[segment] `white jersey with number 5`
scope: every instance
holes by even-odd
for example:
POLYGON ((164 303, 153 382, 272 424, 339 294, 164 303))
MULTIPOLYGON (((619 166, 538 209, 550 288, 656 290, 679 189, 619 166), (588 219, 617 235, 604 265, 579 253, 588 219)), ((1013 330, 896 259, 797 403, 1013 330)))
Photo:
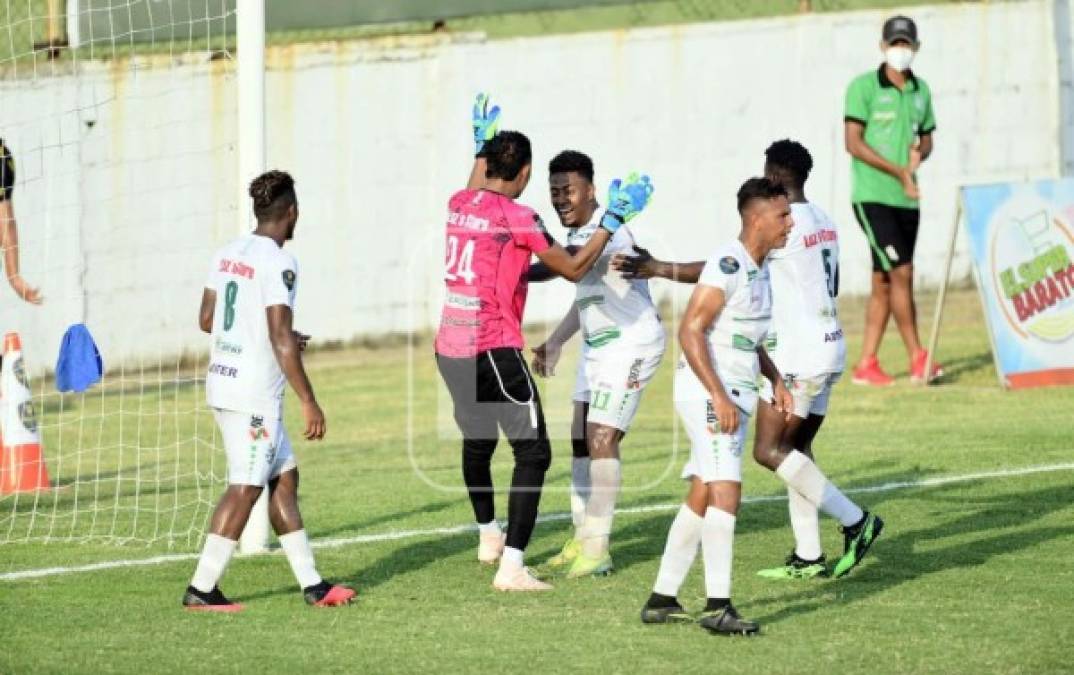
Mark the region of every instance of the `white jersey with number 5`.
POLYGON ((846 346, 837 313, 836 298, 838 294, 839 264, 838 234, 835 225, 821 209, 810 203, 793 203, 791 207, 794 224, 785 247, 770 252, 769 263, 773 299, 771 328, 765 347, 781 373, 804 377, 843 372, 846 346))
POLYGON ((293 309, 297 282, 297 264, 293 256, 284 250, 272 239, 261 235, 248 234, 226 245, 215 254, 206 287, 216 292, 216 305, 213 318, 211 359, 206 381, 207 404, 215 408, 260 414, 274 419, 280 417, 285 379, 276 359, 269 337, 266 307, 284 304, 293 309))

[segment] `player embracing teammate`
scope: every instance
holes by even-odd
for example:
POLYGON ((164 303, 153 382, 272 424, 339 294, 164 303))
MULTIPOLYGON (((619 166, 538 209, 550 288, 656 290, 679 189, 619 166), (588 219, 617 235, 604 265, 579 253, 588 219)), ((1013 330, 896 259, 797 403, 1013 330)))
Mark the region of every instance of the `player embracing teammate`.
POLYGON ((551 589, 525 566, 523 554, 535 526, 545 475, 551 460, 551 449, 537 387, 523 358, 521 322, 527 294, 527 274, 533 254, 552 272, 575 282, 584 277, 618 229, 645 208, 653 188, 646 177, 611 181, 607 207, 593 236, 573 254, 554 242, 533 210, 515 202, 527 186, 532 171, 530 140, 515 130, 498 132, 499 107, 490 108, 487 96, 479 95, 472 112, 476 156, 467 187, 452 195, 447 207, 445 276, 446 296, 435 346, 437 366, 452 398, 455 420, 462 434, 462 470, 479 530, 479 561, 500 564, 492 585, 504 591, 531 591, 551 589), (515 452, 515 463, 508 505, 508 528, 504 536, 496 520, 490 463, 501 429, 515 452))
POLYGON ((793 141, 778 141, 766 150, 765 178, 747 180, 737 195, 743 228, 738 241, 724 246, 706 263, 669 264, 652 259, 644 249, 635 258, 617 257, 613 264, 630 277, 660 276, 697 285, 678 333, 685 357, 676 376, 675 402, 692 441, 691 459, 683 473, 692 480, 687 500, 672 524, 654 591, 641 613, 644 623, 662 623, 693 620, 675 597, 701 545, 703 552, 708 603, 699 624, 718 634, 755 633, 758 624, 740 618, 730 601, 731 542, 741 491, 741 457, 747 418, 757 406, 758 425, 754 459, 776 473, 787 485, 796 548, 783 567, 762 571, 762 576, 801 578, 827 574, 819 539, 818 508, 841 521, 846 547, 833 572, 840 577, 859 563, 883 528, 883 521, 854 504, 824 476, 812 459, 811 444, 826 412, 831 387, 842 373, 845 346, 835 307, 838 284, 837 234, 826 214, 805 200, 804 184, 813 164, 806 149, 793 141), (755 385, 759 371, 764 377, 760 393, 755 385), (783 218, 788 229, 780 234, 777 224, 783 218))

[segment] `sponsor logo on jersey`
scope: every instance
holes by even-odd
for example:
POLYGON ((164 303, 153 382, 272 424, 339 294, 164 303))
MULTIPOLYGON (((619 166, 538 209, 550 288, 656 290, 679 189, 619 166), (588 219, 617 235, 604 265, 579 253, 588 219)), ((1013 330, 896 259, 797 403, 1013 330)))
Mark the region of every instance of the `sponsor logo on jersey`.
POLYGON ((289 291, 293 290, 295 285, 296 278, 295 271, 288 269, 282 270, 282 279, 285 286, 289 291))
POLYGON ((238 344, 229 342, 220 337, 216 339, 215 346, 219 351, 235 355, 240 355, 243 351, 243 347, 238 344))
POLYGON ((805 247, 809 248, 816 245, 824 243, 837 241, 837 233, 835 230, 827 229, 823 229, 816 232, 806 235, 803 239, 805 247))
POLYGON ((727 274, 736 274, 740 268, 740 265, 738 260, 732 256, 726 256, 720 259, 719 264, 721 271, 727 274))
POLYGON ((453 292, 449 292, 446 297, 445 305, 452 308, 470 311, 480 310, 481 302, 478 297, 469 296, 453 292))
POLYGON ((489 229, 489 220, 470 214, 464 214, 452 211, 448 217, 448 224, 450 225, 483 232, 489 229))
POLYGON ((841 341, 843 338, 843 332, 841 328, 834 331, 826 333, 824 339, 825 343, 841 341))
POLYGON ((462 319, 450 316, 445 316, 441 318, 443 325, 455 326, 471 328, 475 328, 481 325, 480 320, 475 318, 469 319, 462 319))
POLYGON ((226 259, 221 259, 219 266, 219 271, 223 273, 239 276, 252 280, 255 275, 255 269, 252 267, 240 261, 233 261, 226 259))
POLYGON ((1022 337, 1032 336, 1045 342, 1060 343, 1074 336, 1074 230, 1061 213, 1046 208, 1022 218, 1013 218, 995 228, 991 248, 993 282, 1005 318, 1014 331, 1022 337))
POLYGON ((212 363, 209 369, 209 373, 212 374, 233 378, 237 377, 238 369, 220 364, 212 363))

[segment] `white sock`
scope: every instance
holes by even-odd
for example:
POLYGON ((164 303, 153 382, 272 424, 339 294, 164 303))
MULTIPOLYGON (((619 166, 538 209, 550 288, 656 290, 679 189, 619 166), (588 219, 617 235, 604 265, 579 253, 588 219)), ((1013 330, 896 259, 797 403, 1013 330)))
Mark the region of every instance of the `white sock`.
POLYGON ((676 596, 694 561, 700 544, 702 527, 704 520, 683 503, 670 528, 653 592, 672 597, 676 596))
POLYGON ((860 521, 863 515, 863 511, 833 485, 810 458, 797 450, 793 450, 776 469, 776 473, 788 486, 792 487, 818 508, 830 516, 836 518, 843 526, 851 526, 860 521))
POLYGON ((523 551, 519 549, 511 547, 505 547, 501 557, 501 567, 505 566, 509 566, 518 568, 523 567, 524 559, 523 551))
POLYGON ((217 584, 228 564, 237 546, 237 541, 210 533, 206 538, 191 584, 196 589, 204 593, 210 592, 217 584))
POLYGON ((583 525, 585 517, 587 501, 591 493, 590 470, 590 457, 574 457, 572 460, 570 498, 571 510, 576 536, 583 525))
POLYGON ((736 516, 711 506, 706 509, 701 538, 705 575, 706 598, 730 598, 733 544, 736 516))
POLYGON ((819 508, 831 516, 839 520, 843 526, 848 527, 859 523, 864 516, 863 510, 832 484, 828 483, 825 487, 819 508))
POLYGON ((299 583, 300 587, 304 589, 322 582, 322 578, 317 572, 312 550, 305 529, 300 529, 277 537, 280 544, 285 553, 294 574, 299 583))
POLYGON ((615 505, 621 482, 621 463, 619 459, 610 458, 592 460, 590 464, 591 491, 585 512, 585 519, 580 532, 582 543, 582 553, 589 558, 599 558, 606 554, 608 550, 615 505))
POLYGON ((493 520, 488 523, 478 523, 478 527, 480 534, 485 535, 493 534, 498 535, 502 534, 502 532, 498 521, 493 520))
POLYGON ((818 559, 822 553, 820 537, 818 508, 791 486, 787 486, 789 514, 791 526, 795 539, 795 553, 800 559, 812 561, 818 559))

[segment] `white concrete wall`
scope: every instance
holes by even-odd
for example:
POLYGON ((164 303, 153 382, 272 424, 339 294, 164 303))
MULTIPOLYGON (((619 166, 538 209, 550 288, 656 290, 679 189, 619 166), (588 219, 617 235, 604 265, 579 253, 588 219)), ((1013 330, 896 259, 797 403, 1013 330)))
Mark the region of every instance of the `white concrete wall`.
MULTIPOLYGON (((868 290, 868 249, 849 208, 849 164, 842 146, 842 94, 851 77, 877 66, 879 28, 888 12, 871 11, 485 42, 472 36, 444 36, 270 49, 268 82, 269 165, 290 170, 298 181, 302 216, 293 248, 301 263, 298 325, 323 340, 428 327, 437 317, 444 203, 465 181, 470 162, 469 109, 474 92, 488 90, 504 108, 504 127, 524 130, 534 141, 536 172, 523 200, 544 213, 553 233, 563 235, 547 203, 546 163, 560 148, 577 148, 595 157, 599 184, 634 168, 647 171, 657 184, 656 200, 634 229, 642 243, 664 258, 697 259, 737 230, 733 195, 742 180, 761 171, 764 147, 775 138, 794 137, 811 149, 816 165, 807 193, 834 215, 843 233, 843 292, 868 290)), ((1 328, 22 330, 38 367, 53 362, 63 328, 84 319, 100 342, 107 363, 205 346, 193 324, 208 255, 235 232, 234 79, 228 63, 169 63, 89 65, 80 77, 61 75, 0 82, 0 133, 19 154, 20 184, 15 201, 23 240, 23 273, 44 288, 47 305, 29 309, 0 287, 1 328)), ((912 8, 924 43, 914 69, 932 85, 938 122, 935 153, 922 170, 923 220, 917 258, 920 281, 934 284, 940 274, 959 184, 1057 176, 1073 134, 1069 75, 1070 28, 1055 24, 1061 3, 1035 1, 912 8)), ((533 291, 528 316, 532 321, 553 318, 569 304, 572 291, 563 281, 533 291)), ((967 250, 961 240, 954 273, 968 274, 967 250)))

